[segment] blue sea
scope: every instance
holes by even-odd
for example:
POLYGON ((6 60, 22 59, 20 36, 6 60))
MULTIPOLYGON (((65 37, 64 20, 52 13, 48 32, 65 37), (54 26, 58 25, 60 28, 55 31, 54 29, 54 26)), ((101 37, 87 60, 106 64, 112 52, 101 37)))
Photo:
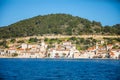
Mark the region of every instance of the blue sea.
POLYGON ((7 58, 4 58, 0 59, 0 80, 120 80, 120 60, 106 59, 25 59, 19 58, 21 59, 10 58, 12 59, 7 58))

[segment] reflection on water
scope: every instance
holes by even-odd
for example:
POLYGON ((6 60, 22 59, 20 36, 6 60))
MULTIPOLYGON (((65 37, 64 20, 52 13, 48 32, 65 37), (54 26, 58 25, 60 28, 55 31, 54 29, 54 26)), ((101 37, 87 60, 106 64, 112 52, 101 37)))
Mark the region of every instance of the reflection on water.
POLYGON ((94 59, 96 60, 84 59, 75 60, 69 59, 0 59, 0 80, 119 80, 120 76, 120 60, 100 60, 94 59))

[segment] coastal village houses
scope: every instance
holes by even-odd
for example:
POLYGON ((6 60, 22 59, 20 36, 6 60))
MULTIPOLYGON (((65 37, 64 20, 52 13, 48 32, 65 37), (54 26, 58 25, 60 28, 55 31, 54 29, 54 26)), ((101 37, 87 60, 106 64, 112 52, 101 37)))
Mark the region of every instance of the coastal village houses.
MULTIPOLYGON (((83 50, 81 51, 77 50, 76 45, 71 43, 70 41, 64 41, 60 44, 54 44, 54 47, 49 47, 48 49, 48 43, 47 45, 44 41, 40 41, 42 42, 38 44, 29 44, 25 43, 19 44, 13 44, 9 45, 9 48, 4 49, 0 49, 0 55, 3 56, 8 56, 8 57, 16 53, 18 56, 15 57, 22 58, 106 58, 119 59, 120 57, 120 49, 114 49, 113 46, 115 45, 109 44, 105 46, 101 45, 102 44, 105 42, 101 41, 101 43, 97 44, 96 45, 96 46, 89 47, 87 50, 83 50)), ((115 44, 118 45, 119 47, 119 44, 115 44)))
POLYGON ((50 56, 50 58, 74 58, 77 56, 74 56, 74 54, 79 53, 79 52, 74 45, 71 44, 71 42, 63 42, 63 44, 61 45, 57 45, 56 47, 52 48, 49 49, 48 52, 50 56))

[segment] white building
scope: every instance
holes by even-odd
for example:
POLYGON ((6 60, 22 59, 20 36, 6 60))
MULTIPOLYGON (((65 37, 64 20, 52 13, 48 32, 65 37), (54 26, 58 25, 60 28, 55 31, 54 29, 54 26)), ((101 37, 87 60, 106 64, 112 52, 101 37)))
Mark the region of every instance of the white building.
POLYGON ((9 54, 16 53, 16 49, 8 49, 7 51, 9 54))
POLYGON ((2 49, 0 49, 0 55, 4 55, 5 53, 6 52, 2 49))
POLYGON ((69 50, 65 50, 55 49, 49 49, 48 52, 50 54, 50 58, 56 58, 60 57, 58 58, 66 57, 67 57, 67 56, 69 52, 69 50))
POLYGON ((23 49, 27 49, 28 48, 28 44, 23 43, 22 45, 21 43, 21 48, 23 49))
POLYGON ((110 53, 110 57, 114 59, 118 59, 120 55, 120 50, 112 50, 110 53))

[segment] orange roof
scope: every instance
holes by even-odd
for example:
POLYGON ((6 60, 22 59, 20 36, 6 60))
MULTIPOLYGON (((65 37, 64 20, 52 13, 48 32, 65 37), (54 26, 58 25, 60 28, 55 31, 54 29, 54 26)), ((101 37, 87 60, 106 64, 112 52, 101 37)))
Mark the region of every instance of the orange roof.
POLYGON ((95 48, 96 47, 92 47, 88 48, 88 50, 94 50, 95 48))
POLYGON ((112 46, 112 44, 108 44, 107 46, 112 46))
POLYGON ((25 50, 21 48, 19 49, 17 50, 25 50))
POLYGON ((35 48, 35 46, 32 46, 32 48, 35 48))
POLYGON ((112 52, 110 52, 110 55, 114 56, 115 54, 112 52))
POLYGON ((9 50, 16 50, 14 48, 10 48, 9 50))
POLYGON ((30 48, 25 49, 28 50, 30 50, 30 48))
POLYGON ((99 48, 103 48, 103 46, 99 46, 99 48))
POLYGON ((9 50, 14 50, 16 48, 14 47, 10 47, 9 50))

